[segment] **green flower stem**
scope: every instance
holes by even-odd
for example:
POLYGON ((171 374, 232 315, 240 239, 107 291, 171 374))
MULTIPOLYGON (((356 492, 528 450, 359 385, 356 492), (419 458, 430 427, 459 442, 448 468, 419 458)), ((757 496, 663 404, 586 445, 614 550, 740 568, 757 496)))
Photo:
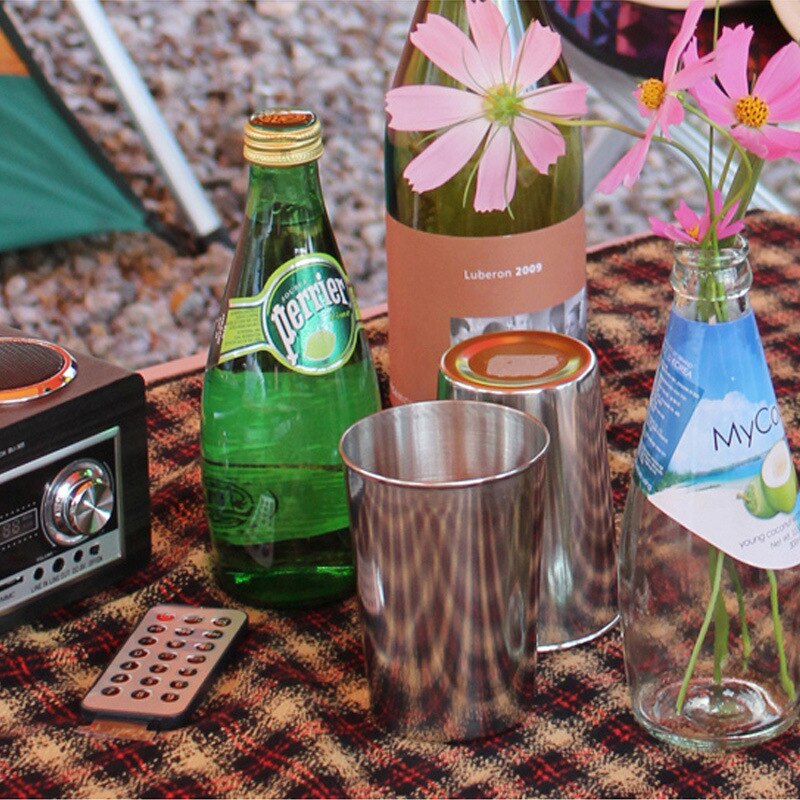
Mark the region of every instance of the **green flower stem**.
POLYGON ((726 559, 726 567, 735 591, 736 596, 741 630, 742 651, 743 661, 743 672, 748 669, 750 655, 752 654, 752 643, 749 634, 749 628, 747 624, 743 590, 741 582, 735 565, 732 559, 726 559))
POLYGON ((684 705, 689 684, 694 671, 699 654, 714 615, 717 599, 720 593, 723 558, 717 558, 713 575, 710 600, 706 610, 705 616, 686 669, 676 702, 676 711, 681 714, 684 705))
MULTIPOLYGON (((729 620, 722 592, 719 590, 714 605, 714 649, 713 676, 714 684, 722 684, 722 665, 728 654, 729 620)), ((709 578, 713 586, 713 579, 717 569, 719 560, 725 562, 725 554, 713 547, 709 547, 709 578)))
POLYGON ((792 701, 796 698, 795 684, 789 676, 779 609, 779 605, 777 581, 774 570, 768 568, 767 572, 770 585, 770 597, 771 613, 775 635, 776 645, 778 650, 780 682, 782 687, 792 701))

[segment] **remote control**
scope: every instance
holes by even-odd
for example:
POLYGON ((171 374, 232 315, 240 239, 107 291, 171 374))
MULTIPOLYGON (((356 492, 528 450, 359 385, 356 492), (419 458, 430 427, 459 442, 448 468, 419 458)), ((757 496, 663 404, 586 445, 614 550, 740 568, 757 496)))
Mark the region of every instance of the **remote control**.
POLYGON ((167 730, 184 724, 235 642, 246 628, 247 616, 242 611, 225 608, 203 608, 184 605, 157 605, 147 612, 84 698, 81 707, 86 715, 96 718, 110 718, 122 722, 133 722, 152 730, 167 730))

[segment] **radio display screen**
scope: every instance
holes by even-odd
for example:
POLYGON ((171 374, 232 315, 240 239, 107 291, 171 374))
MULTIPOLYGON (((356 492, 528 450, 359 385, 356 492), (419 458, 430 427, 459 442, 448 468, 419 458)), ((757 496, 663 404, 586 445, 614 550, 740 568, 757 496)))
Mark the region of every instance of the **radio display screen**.
POLYGON ((6 544, 14 540, 37 530, 38 526, 38 519, 37 510, 33 508, 18 514, 10 518, 0 522, 0 545, 6 544))

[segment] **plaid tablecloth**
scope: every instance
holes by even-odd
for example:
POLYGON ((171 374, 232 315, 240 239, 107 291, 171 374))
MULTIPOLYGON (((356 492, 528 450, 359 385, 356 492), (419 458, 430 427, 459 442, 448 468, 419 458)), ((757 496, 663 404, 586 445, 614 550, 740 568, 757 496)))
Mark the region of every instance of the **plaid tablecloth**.
MULTIPOLYGON (((161 601, 209 605, 232 603, 212 583, 198 463, 200 373, 152 384, 148 392, 154 553, 148 567, 120 583, 0 637, 0 795, 7 797, 260 797, 533 796, 556 797, 788 797, 800 795, 800 731, 797 727, 768 744, 722 756, 692 754, 655 742, 637 724, 630 713, 618 631, 589 645, 540 657, 534 701, 522 726, 504 735, 468 744, 431 744, 386 734, 370 718, 355 599, 319 610, 292 614, 250 609, 251 630, 186 727, 150 742, 95 738, 83 732, 79 701, 146 608, 161 601)), ((606 407, 616 513, 621 511, 671 298, 669 245, 652 238, 641 238, 593 252, 589 258, 590 336, 599 356, 606 407)), ((752 297, 791 444, 797 454, 800 444, 800 218, 756 213, 748 222, 756 280, 752 297)), ((387 320, 379 317, 368 325, 377 363, 386 370, 387 320)))

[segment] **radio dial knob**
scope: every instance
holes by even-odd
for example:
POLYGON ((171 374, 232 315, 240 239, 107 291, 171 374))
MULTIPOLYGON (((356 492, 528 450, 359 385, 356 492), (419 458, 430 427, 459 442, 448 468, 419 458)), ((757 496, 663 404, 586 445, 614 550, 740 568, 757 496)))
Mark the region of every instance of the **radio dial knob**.
POLYGON ((88 536, 99 532, 112 516, 114 500, 111 488, 103 477, 96 477, 78 484, 70 494, 70 500, 67 512, 67 526, 77 534, 88 536))
POLYGON ((92 459, 83 459, 71 463, 59 472, 47 489, 43 502, 43 516, 47 535, 56 544, 62 546, 72 546, 101 531, 113 514, 115 500, 111 477, 104 465, 92 459))

